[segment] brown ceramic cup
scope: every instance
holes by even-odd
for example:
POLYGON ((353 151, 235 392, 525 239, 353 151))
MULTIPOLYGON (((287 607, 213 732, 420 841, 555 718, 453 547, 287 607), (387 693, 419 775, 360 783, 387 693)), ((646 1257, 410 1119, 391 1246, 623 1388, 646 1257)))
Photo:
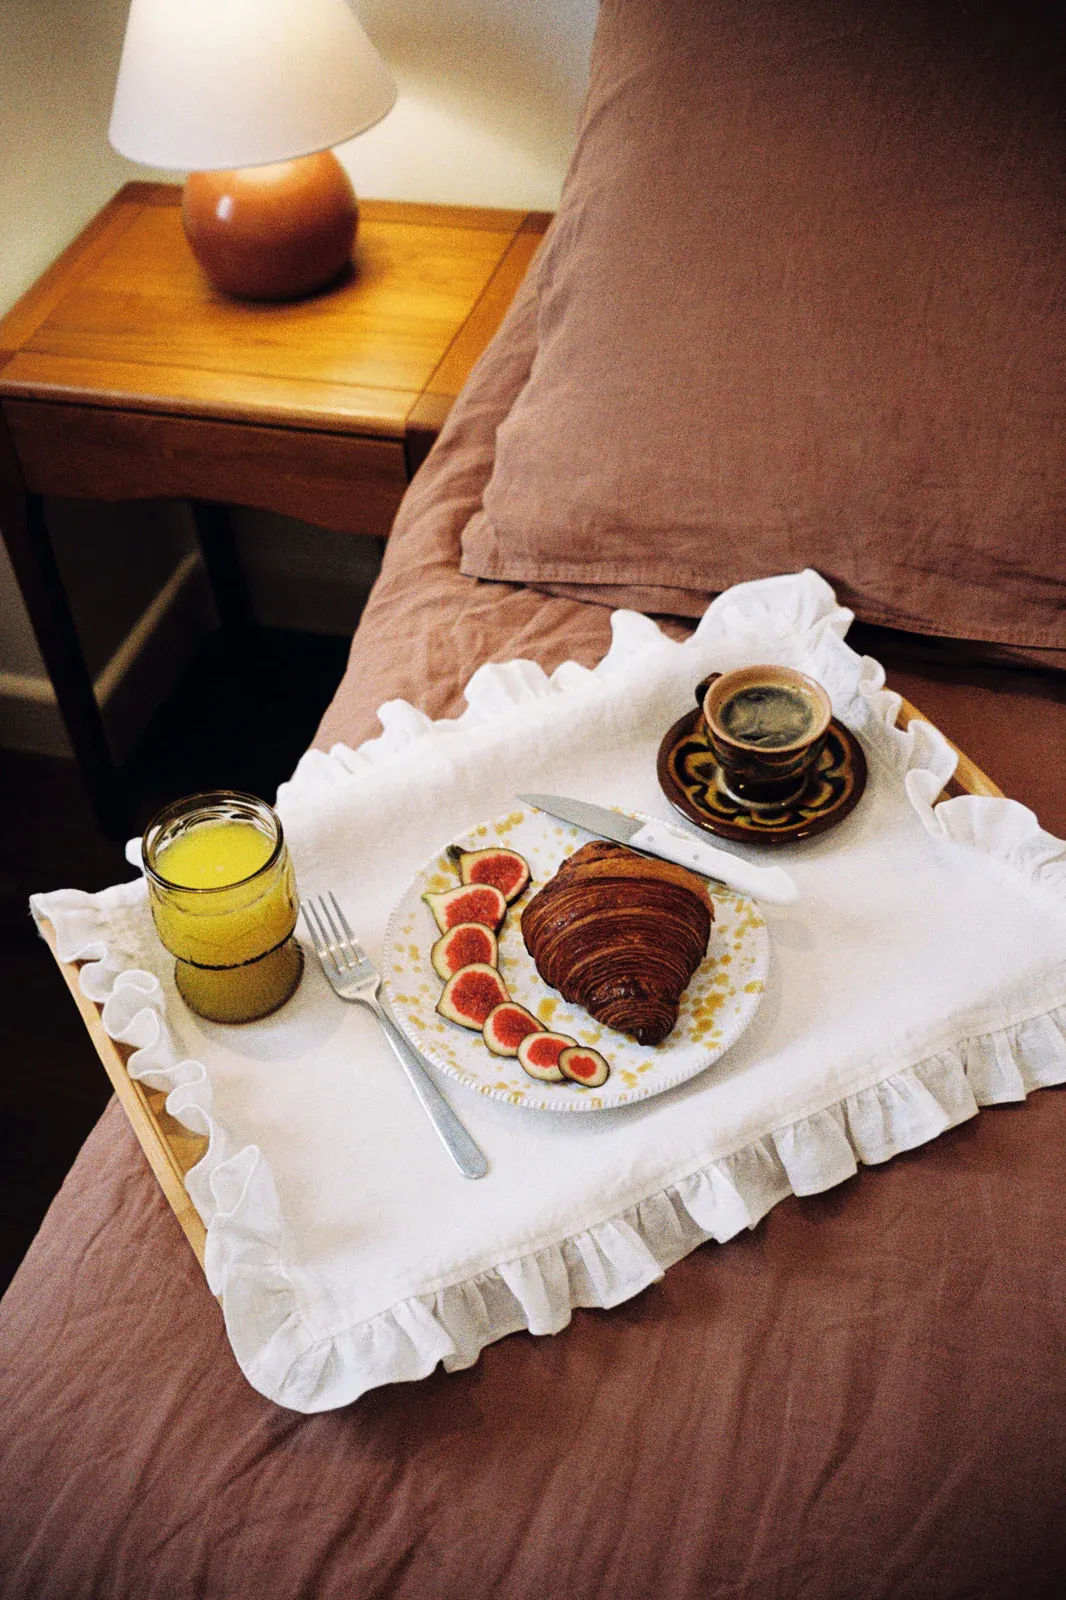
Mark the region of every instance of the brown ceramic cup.
POLYGON ((706 736, 720 767, 720 785, 728 797, 748 808, 774 808, 794 802, 801 797, 823 746, 832 715, 830 699, 819 683, 795 669, 773 665, 755 665, 712 677, 699 686, 706 736))

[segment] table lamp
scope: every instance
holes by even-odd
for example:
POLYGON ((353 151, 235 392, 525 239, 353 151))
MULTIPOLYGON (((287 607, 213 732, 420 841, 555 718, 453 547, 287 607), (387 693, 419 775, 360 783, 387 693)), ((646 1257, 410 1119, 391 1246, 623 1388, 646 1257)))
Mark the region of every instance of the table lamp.
POLYGON ((274 300, 306 296, 337 277, 350 262, 359 214, 350 180, 329 147, 368 129, 388 112, 397 97, 394 80, 346 0, 132 0, 121 58, 109 136, 116 151, 142 163, 187 171, 182 210, 185 233, 198 261, 213 284, 239 298, 274 300))

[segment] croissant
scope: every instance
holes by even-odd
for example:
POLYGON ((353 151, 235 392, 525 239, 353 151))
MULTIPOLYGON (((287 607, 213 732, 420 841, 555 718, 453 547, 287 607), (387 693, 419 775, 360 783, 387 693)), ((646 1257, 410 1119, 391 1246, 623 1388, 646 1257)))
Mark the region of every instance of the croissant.
POLYGON ((603 1024, 648 1045, 663 1041, 675 1025, 683 992, 706 952, 714 911, 702 880, 679 866, 648 858, 614 843, 594 841, 565 859, 553 878, 531 898, 521 917, 522 937, 541 977, 568 1000, 577 1003, 603 1024))

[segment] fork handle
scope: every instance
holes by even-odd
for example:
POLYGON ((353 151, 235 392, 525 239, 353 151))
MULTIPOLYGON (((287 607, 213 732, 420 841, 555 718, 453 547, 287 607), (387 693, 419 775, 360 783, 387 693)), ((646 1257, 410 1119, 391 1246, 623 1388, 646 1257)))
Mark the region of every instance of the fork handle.
POLYGON ((374 1007, 391 1047, 405 1070, 417 1096, 449 1153, 464 1176, 473 1180, 484 1176, 488 1170, 488 1161, 428 1074, 421 1061, 402 1033, 379 1002, 374 1007))

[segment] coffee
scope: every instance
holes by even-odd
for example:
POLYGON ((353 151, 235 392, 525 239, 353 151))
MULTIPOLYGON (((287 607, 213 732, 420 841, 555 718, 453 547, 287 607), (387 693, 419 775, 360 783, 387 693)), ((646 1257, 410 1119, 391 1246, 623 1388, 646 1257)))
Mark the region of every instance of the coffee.
POLYGON ((758 749, 780 749, 800 742, 814 733, 822 719, 821 710, 803 690, 778 683, 766 682, 749 684, 739 689, 721 704, 717 713, 717 720, 724 733, 733 740, 758 749))
POLYGON ((717 787, 735 803, 755 809, 777 807, 800 797, 819 758, 832 714, 831 702, 822 685, 793 668, 767 664, 755 664, 710 678, 700 689, 706 736, 718 764, 717 787))

